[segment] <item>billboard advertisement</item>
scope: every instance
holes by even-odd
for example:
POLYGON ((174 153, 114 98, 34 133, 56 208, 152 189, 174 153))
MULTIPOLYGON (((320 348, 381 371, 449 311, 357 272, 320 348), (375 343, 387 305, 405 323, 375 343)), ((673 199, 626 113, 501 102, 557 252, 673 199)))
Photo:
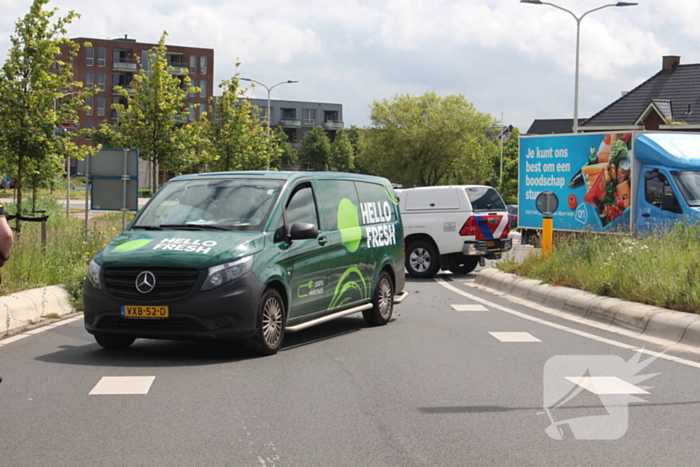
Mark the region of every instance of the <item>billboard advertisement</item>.
POLYGON ((555 229, 578 231, 630 231, 631 165, 633 137, 631 133, 596 133, 553 136, 521 137, 519 153, 519 176, 518 195, 519 213, 518 226, 526 228, 541 228, 543 215, 538 211, 536 203, 537 196, 544 191, 552 191, 559 200, 558 209, 551 215, 555 229))

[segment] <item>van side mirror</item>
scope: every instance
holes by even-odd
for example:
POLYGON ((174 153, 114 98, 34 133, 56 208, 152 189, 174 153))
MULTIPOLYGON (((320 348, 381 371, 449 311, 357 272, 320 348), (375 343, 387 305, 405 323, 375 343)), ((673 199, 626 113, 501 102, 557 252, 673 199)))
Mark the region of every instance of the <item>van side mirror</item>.
POLYGON ((319 229, 314 224, 302 222, 297 222, 291 226, 290 232, 288 236, 288 240, 293 240, 310 239, 317 238, 320 233, 319 229))
POLYGON ((661 209, 667 211, 678 213, 682 213, 682 210, 678 203, 676 198, 674 194, 667 193, 662 196, 661 209))

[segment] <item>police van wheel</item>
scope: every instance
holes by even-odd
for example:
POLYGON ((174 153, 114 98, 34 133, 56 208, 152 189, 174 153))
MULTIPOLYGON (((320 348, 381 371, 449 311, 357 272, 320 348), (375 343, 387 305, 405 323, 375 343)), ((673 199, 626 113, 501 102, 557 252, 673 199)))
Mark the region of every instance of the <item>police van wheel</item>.
POLYGON ((95 334, 94 336, 97 343, 101 346, 106 349, 115 350, 123 349, 127 348, 132 345, 135 340, 135 338, 131 336, 116 335, 104 334, 95 334))
POLYGON ((435 276, 439 270, 440 264, 440 260, 436 247, 430 243, 425 241, 415 241, 408 246, 405 259, 405 265, 409 275, 418 278, 431 278, 435 276))
POLYGON ((367 324, 375 326, 387 324, 391 318, 393 310, 394 285, 390 275, 384 270, 379 276, 378 282, 372 300, 372 308, 367 310, 363 310, 363 316, 367 324))
POLYGON ((252 339, 254 350, 261 355, 274 355, 279 349, 283 340, 285 328, 285 307, 282 298, 277 290, 273 289, 269 289, 263 294, 258 308, 257 327, 256 335, 252 339))
POLYGON ((449 262, 449 269, 452 273, 457 274, 467 274, 471 272, 476 268, 479 263, 479 257, 463 257, 458 259, 451 259, 449 262))

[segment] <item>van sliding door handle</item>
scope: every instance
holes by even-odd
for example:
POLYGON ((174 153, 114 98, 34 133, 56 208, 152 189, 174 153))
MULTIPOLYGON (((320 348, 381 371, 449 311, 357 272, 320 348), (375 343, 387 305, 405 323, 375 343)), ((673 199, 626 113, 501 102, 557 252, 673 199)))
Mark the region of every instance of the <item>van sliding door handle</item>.
POLYGON ((642 217, 650 217, 650 213, 644 213, 643 212, 642 217))
POLYGON ((325 237, 321 237, 318 239, 318 243, 321 245, 326 245, 324 244, 328 243, 328 239, 325 237))

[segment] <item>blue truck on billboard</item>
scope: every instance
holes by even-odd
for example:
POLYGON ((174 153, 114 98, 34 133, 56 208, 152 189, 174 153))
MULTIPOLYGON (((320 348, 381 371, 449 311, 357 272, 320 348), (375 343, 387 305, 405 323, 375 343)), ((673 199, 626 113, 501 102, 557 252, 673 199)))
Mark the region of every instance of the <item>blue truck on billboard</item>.
POLYGON ((543 191, 552 191, 559 200, 558 209, 551 215, 556 230, 607 232, 628 232, 643 233, 666 229, 679 220, 700 221, 700 134, 674 132, 638 132, 590 133, 544 136, 524 136, 520 139, 519 162, 519 211, 518 227, 526 229, 541 229, 543 216, 537 209, 536 198, 543 191))

